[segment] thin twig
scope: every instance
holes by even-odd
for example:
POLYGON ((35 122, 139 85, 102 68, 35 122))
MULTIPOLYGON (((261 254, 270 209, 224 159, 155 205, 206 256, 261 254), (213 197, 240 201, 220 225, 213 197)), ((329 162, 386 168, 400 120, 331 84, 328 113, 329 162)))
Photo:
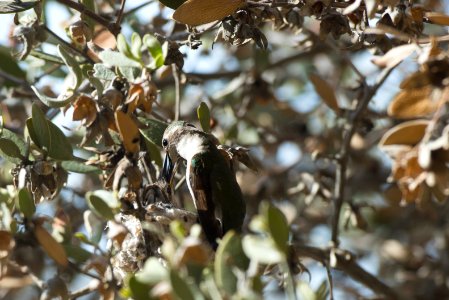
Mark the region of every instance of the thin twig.
POLYGON ((325 263, 325 267, 326 269, 327 275, 329 286, 329 299, 332 300, 334 299, 333 287, 333 278, 329 264, 325 263))
POLYGON ((80 50, 75 47, 60 37, 54 32, 51 29, 44 25, 44 29, 49 33, 62 44, 67 48, 81 56, 91 63, 93 64, 94 63, 93 60, 80 50))
POLYGON ((58 0, 56 1, 71 8, 87 16, 96 22, 102 25, 107 28, 110 32, 116 36, 121 31, 120 26, 117 27, 115 23, 111 23, 111 22, 92 11, 82 4, 75 2, 71 0, 58 0))
POLYGON ((125 17, 134 13, 144 7, 154 2, 154 0, 150 0, 150 1, 145 2, 127 11, 123 14, 125 17))
POLYGON ((118 12, 117 17, 115 24, 115 25, 119 27, 122 25, 120 25, 122 21, 124 14, 124 10, 126 2, 126 0, 121 0, 121 3, 120 8, 118 12))
POLYGON ((357 107, 350 117, 344 128, 342 145, 337 157, 337 164, 335 180, 334 201, 332 227, 332 241, 335 247, 338 247, 339 241, 338 237, 339 233, 339 225, 341 209, 345 199, 345 192, 347 180, 346 176, 349 158, 350 145, 352 138, 355 133, 363 114, 367 108, 369 103, 378 90, 396 66, 396 65, 386 69, 381 73, 373 86, 365 86, 363 98, 359 101, 357 107))
POLYGON ((91 293, 97 291, 99 286, 92 285, 88 285, 88 286, 82 288, 76 291, 75 291, 68 295, 68 299, 73 300, 91 293))
POLYGON ((176 64, 172 64, 172 69, 175 86, 175 121, 178 121, 180 117, 180 103, 181 93, 180 88, 181 90, 179 74, 176 64))
MULTIPOLYGON (((365 270, 360 266, 357 263, 353 256, 347 252, 343 253, 336 251, 335 253, 337 262, 336 263, 336 269, 342 270, 346 274, 356 281, 364 285, 376 293, 384 295, 389 299, 400 299, 399 296, 392 288, 381 281, 375 276, 365 270)), ((329 264, 330 250, 313 247, 298 245, 293 245, 293 249, 299 257, 307 257, 320 262, 324 265, 329 264)))

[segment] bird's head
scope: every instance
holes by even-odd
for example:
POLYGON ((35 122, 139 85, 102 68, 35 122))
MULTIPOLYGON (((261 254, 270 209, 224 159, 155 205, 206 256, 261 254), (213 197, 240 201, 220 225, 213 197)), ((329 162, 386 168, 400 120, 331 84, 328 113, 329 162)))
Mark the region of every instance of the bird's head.
POLYGON ((170 124, 166 129, 163 135, 162 144, 163 147, 166 152, 163 167, 161 174, 162 179, 169 183, 171 183, 179 158, 181 157, 178 151, 177 147, 179 142, 184 134, 191 130, 196 130, 196 127, 193 125, 184 121, 177 121, 170 124))

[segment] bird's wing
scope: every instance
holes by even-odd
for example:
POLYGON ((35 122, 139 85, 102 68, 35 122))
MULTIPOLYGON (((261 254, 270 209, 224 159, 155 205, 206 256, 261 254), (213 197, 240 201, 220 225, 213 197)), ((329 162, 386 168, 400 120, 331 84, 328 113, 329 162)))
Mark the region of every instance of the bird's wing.
POLYGON ((208 240, 213 246, 216 245, 216 239, 222 236, 221 226, 215 215, 215 204, 213 200, 211 177, 211 166, 207 159, 201 154, 196 154, 191 159, 189 177, 191 192, 192 192, 199 219, 206 236, 208 240))

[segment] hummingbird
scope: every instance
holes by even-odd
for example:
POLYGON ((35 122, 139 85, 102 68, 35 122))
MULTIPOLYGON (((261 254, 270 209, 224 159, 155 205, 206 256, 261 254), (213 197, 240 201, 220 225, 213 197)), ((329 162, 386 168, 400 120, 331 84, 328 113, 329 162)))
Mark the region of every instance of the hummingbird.
POLYGON ((217 146, 219 141, 212 135, 198 129, 193 125, 183 121, 175 121, 168 126, 163 135, 162 144, 166 152, 163 168, 162 176, 167 182, 171 182, 174 174, 180 162, 186 161, 186 182, 198 214, 199 221, 207 239, 215 249, 217 245, 216 239, 221 237, 229 230, 241 231, 246 212, 246 207, 241 190, 231 166, 230 162, 217 146), (221 219, 221 223, 217 219, 218 215, 221 219))

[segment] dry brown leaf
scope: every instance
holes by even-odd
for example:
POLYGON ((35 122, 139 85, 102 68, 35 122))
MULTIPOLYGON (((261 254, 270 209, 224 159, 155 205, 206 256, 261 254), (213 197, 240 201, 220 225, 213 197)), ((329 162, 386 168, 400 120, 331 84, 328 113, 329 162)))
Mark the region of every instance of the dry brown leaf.
POLYGON ((347 15, 353 12, 358 9, 360 5, 362 2, 362 0, 355 0, 355 1, 344 9, 343 12, 344 15, 347 15))
POLYGON ((380 57, 376 57, 371 60, 374 64, 381 68, 391 67, 401 62, 406 58, 411 55, 414 51, 418 49, 417 45, 415 44, 405 44, 407 45, 402 45, 391 49, 384 55, 380 57))
POLYGON ((35 236, 39 243, 48 255, 58 263, 59 265, 66 266, 68 265, 68 261, 67 256, 63 247, 43 228, 41 224, 36 223, 34 231, 35 236))
POLYGON ((390 104, 387 111, 388 115, 393 117, 400 118, 414 118, 427 115, 435 111, 438 105, 438 103, 431 101, 429 97, 430 97, 432 91, 432 87, 428 85, 421 88, 413 89, 407 89, 399 92, 390 104))
POLYGON ((402 89, 412 89, 421 88, 425 86, 430 84, 429 75, 427 72, 423 72, 419 71, 412 74, 405 79, 401 82, 400 87, 402 89))
POLYGON ((140 137, 139 130, 136 124, 132 118, 124 112, 120 111, 116 111, 115 114, 116 125, 118 129, 124 147, 127 152, 135 154, 139 152, 140 148, 140 137))
POLYGON ((414 120, 412 121, 404 122, 392 128, 386 132, 379 143, 379 146, 382 147, 392 145, 405 145, 414 146, 419 143, 422 139, 424 135, 429 122, 428 120, 414 120))
POLYGON ((327 105, 339 115, 341 111, 339 107, 337 99, 335 95, 333 87, 327 82, 317 75, 312 73, 309 77, 316 91, 327 105))
POLYGON ((220 20, 233 13, 239 8, 245 4, 245 0, 213 0, 215 1, 207 0, 188 0, 176 9, 172 17, 175 20, 186 25, 195 26, 208 23, 215 21, 220 20))
POLYGON ((430 12, 425 14, 426 18, 433 23, 438 25, 449 26, 449 16, 441 13, 434 12, 430 12))
POLYGON ((116 39, 114 35, 108 30, 104 27, 99 25, 95 27, 95 32, 93 40, 94 44, 104 49, 115 49, 116 45, 116 39))

